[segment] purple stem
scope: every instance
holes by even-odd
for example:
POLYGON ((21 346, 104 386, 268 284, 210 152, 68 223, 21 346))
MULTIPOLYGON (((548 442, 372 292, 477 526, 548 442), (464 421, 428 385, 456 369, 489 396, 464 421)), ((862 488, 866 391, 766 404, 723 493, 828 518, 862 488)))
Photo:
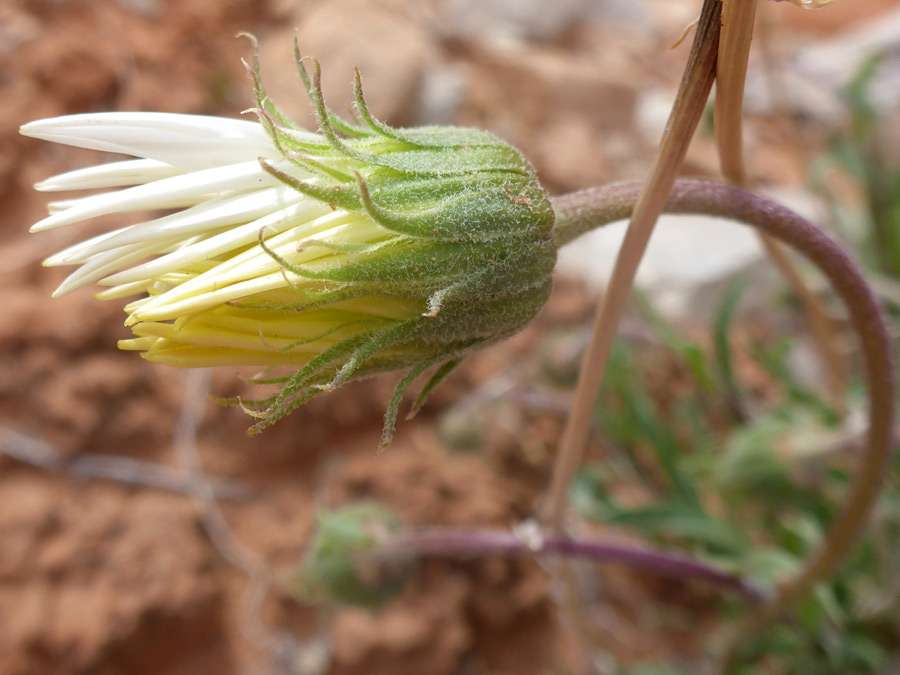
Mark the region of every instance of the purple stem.
POLYGON ((616 563, 675 579, 699 581, 740 595, 752 603, 759 603, 766 599, 766 594, 760 589, 737 576, 690 558, 643 547, 607 541, 573 539, 568 537, 535 535, 533 542, 527 537, 505 530, 470 530, 435 528, 410 530, 391 535, 381 544, 376 555, 389 556, 400 553, 413 554, 417 556, 481 556, 485 555, 536 556, 554 554, 586 559, 599 563, 616 563))

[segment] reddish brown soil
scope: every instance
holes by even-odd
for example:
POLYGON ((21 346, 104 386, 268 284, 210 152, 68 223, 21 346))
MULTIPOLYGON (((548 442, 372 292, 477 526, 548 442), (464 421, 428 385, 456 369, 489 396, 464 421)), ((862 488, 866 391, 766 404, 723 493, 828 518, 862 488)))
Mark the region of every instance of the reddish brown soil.
MULTIPOLYGON (((522 561, 429 561, 399 598, 377 615, 357 609, 326 613, 288 597, 283 580, 301 558, 318 508, 361 498, 377 499, 396 510, 407 523, 507 527, 533 514, 546 481, 561 421, 557 414, 506 406, 483 455, 452 455, 443 450, 433 429, 436 412, 499 372, 533 379, 525 364, 547 326, 582 320, 590 307, 578 290, 562 288, 536 326, 510 343, 477 356, 441 390, 417 421, 402 424, 390 450, 376 455, 384 404, 392 384, 387 378, 354 384, 310 404, 258 437, 246 437, 247 418, 239 410, 208 405, 198 435, 199 452, 209 475, 232 478, 253 490, 250 499, 219 502, 234 537, 272 569, 276 581, 260 613, 247 610, 244 600, 250 582, 211 541, 191 500, 180 494, 39 469, 0 454, 0 672, 12 675, 64 673, 241 673, 283 666, 283 672, 313 672, 313 647, 333 638, 332 674, 544 673, 578 669, 569 624, 560 622, 545 575, 536 564, 522 561)), ((60 273, 39 266, 42 257, 83 235, 83 230, 26 235, 28 225, 41 217, 46 200, 29 186, 41 177, 96 161, 96 155, 27 140, 15 131, 27 120, 74 112, 133 109, 234 115, 249 105, 248 86, 240 61, 248 45, 232 36, 250 29, 280 45, 289 43, 295 22, 307 36, 315 32, 302 17, 327 10, 326 3, 249 0, 181 0, 177 2, 7 0, 0 8, 0 279, 0 426, 49 442, 71 460, 86 452, 122 456, 176 466, 172 435, 188 385, 187 374, 154 366, 114 347, 126 333, 120 304, 95 302, 87 290, 51 302, 60 273)), ((396 23, 398 55, 409 45, 410 57, 385 64, 370 56, 372 108, 393 121, 403 122, 403 92, 416 85, 416 71, 396 71, 405 63, 437 54, 472 69, 470 86, 459 112, 462 121, 486 125, 525 146, 552 189, 566 189, 624 175, 646 165, 646 147, 631 164, 615 165, 618 152, 643 148, 630 129, 635 86, 624 73, 599 76, 581 58, 579 70, 563 57, 582 49, 588 38, 575 31, 560 44, 541 47, 530 63, 475 44, 441 43, 426 11, 383 0, 380 19, 396 23), (587 162, 575 161, 587 146, 596 149, 587 162), (614 129, 621 138, 600 142, 614 129)), ((629 659, 663 654, 696 655, 705 602, 678 586, 613 569, 594 583, 617 619, 605 625, 610 649, 629 659), (654 639, 648 640, 642 626, 653 625, 654 639)), ((235 393, 235 375, 226 369, 214 375, 213 391, 235 393)), ((666 78, 648 59, 632 63, 632 76, 666 78)), ((346 43, 371 44, 360 18, 346 43)), ((283 68, 291 68, 289 51, 279 52, 283 68)), ((3 434, 3 446, 19 443, 3 434)))

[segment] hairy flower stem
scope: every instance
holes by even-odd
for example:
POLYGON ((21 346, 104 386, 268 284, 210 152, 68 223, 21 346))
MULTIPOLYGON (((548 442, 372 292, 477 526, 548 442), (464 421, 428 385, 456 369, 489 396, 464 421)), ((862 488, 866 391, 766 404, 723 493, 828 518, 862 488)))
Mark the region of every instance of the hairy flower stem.
POLYGON ((662 210, 701 117, 715 77, 722 0, 705 0, 689 60, 652 171, 633 207, 630 224, 615 264, 607 291, 595 318, 589 343, 584 356, 571 410, 561 439, 547 500, 546 522, 553 531, 561 531, 566 507, 568 486, 582 459, 595 401, 600 388, 616 332, 641 259, 647 246, 655 224, 662 210))
POLYGON ((432 556, 473 556, 496 555, 535 556, 555 554, 573 558, 580 558, 599 563, 614 563, 685 581, 699 581, 723 590, 739 594, 749 602, 757 604, 766 600, 761 590, 739 577, 685 556, 653 550, 648 548, 606 541, 584 540, 565 537, 543 537, 537 532, 533 542, 526 536, 505 530, 467 530, 436 528, 417 530, 412 530, 389 535, 372 554, 377 558, 384 559, 399 555, 432 556))
MULTIPOLYGON (((715 111, 715 137, 722 173, 729 182, 740 187, 750 187, 743 155, 743 99, 750 48, 758 0, 723 0, 722 22, 717 65, 715 111)), ((770 236, 760 232, 760 239, 771 261, 780 272, 803 305, 815 343, 823 364, 830 403, 837 411, 844 412, 844 390, 847 365, 837 349, 835 330, 820 299, 808 286, 787 252, 770 236)))
MULTIPOLYGON (((798 251, 821 270, 847 309, 851 326, 859 341, 864 379, 869 393, 869 428, 865 448, 861 456, 848 494, 840 508, 819 550, 809 557, 798 575, 780 585, 774 597, 745 615, 732 633, 725 649, 720 672, 730 674, 736 665, 742 643, 793 606, 817 583, 831 576, 862 535, 889 465, 894 414, 895 378, 891 341, 878 302, 862 274, 847 254, 823 232, 797 214, 770 200, 739 188, 701 181, 684 180, 676 183, 666 207, 666 212, 702 214, 728 218, 748 224, 798 251)), ((553 203, 556 214, 555 240, 561 245, 592 229, 628 217, 643 190, 641 184, 629 183, 589 189, 556 198, 553 203)))

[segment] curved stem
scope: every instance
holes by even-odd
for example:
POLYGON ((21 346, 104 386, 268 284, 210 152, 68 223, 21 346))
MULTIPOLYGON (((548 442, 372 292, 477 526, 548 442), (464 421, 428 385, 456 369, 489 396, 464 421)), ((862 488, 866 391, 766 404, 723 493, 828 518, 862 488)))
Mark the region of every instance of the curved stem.
POLYGON ((412 530, 389 535, 372 554, 377 558, 389 557, 400 554, 449 556, 467 556, 493 554, 536 556, 553 554, 586 559, 600 563, 616 563, 676 579, 698 581, 739 594, 750 602, 759 603, 766 599, 762 591, 739 577, 685 556, 654 550, 650 548, 598 540, 583 540, 560 536, 545 537, 536 532, 533 537, 504 530, 469 530, 430 528, 416 531, 412 530))
MULTIPOLYGON (((866 446, 860 458, 850 489, 819 550, 809 557, 800 573, 781 585, 773 598, 750 612, 740 621, 726 648, 722 668, 727 673, 736 662, 741 641, 777 618, 810 590, 814 584, 831 576, 862 535, 869 515, 878 495, 890 459, 895 387, 893 357, 889 335, 877 301, 858 268, 844 251, 823 232, 794 212, 766 198, 735 187, 701 181, 686 180, 677 182, 666 207, 666 212, 703 214, 729 218, 752 226, 796 249, 821 270, 847 308, 851 325, 859 340, 865 382, 869 393, 869 427, 866 446)), ((556 198, 552 201, 556 214, 555 241, 561 245, 596 227, 628 217, 642 186, 638 182, 589 189, 556 198)))

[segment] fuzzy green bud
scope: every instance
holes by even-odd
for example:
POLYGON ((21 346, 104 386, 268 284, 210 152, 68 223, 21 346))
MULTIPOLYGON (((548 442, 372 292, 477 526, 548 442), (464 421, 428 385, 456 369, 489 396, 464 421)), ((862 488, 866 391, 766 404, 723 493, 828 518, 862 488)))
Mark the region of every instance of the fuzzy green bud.
POLYGON ((442 364, 415 406, 465 354, 516 333, 535 316, 548 297, 557 253, 551 236, 554 217, 548 197, 538 183, 532 168, 518 151, 488 132, 454 127, 390 128, 368 113, 358 73, 356 83, 357 125, 341 121, 326 107, 321 93, 319 64, 314 59, 311 77, 297 52, 297 64, 319 121, 321 139, 313 142, 305 135, 297 135, 267 98, 256 77, 258 113, 277 148, 297 167, 316 177, 306 181, 266 163, 265 168, 290 187, 337 210, 358 216, 366 234, 311 243, 330 249, 335 260, 312 269, 264 247, 298 285, 311 281, 325 284, 318 299, 297 303, 296 309, 356 299, 364 314, 366 302, 404 307, 408 314, 381 319, 373 325, 358 324, 354 334, 313 359, 265 412, 267 419, 277 418, 317 387, 331 388, 348 379, 386 370, 409 369, 390 401, 383 442, 389 443, 400 396, 416 376, 435 364, 442 364))
POLYGON ((296 579, 301 596, 328 603, 368 607, 377 607, 394 597, 403 587, 413 571, 414 563, 412 559, 395 557, 385 560, 378 560, 372 554, 381 541, 399 528, 399 522, 395 515, 380 505, 370 502, 362 502, 319 514, 317 529, 296 579))
POLYGON ((464 453, 479 451, 484 445, 487 433, 483 410, 477 409, 472 405, 464 403, 445 410, 439 417, 437 427, 440 440, 450 451, 464 453))

